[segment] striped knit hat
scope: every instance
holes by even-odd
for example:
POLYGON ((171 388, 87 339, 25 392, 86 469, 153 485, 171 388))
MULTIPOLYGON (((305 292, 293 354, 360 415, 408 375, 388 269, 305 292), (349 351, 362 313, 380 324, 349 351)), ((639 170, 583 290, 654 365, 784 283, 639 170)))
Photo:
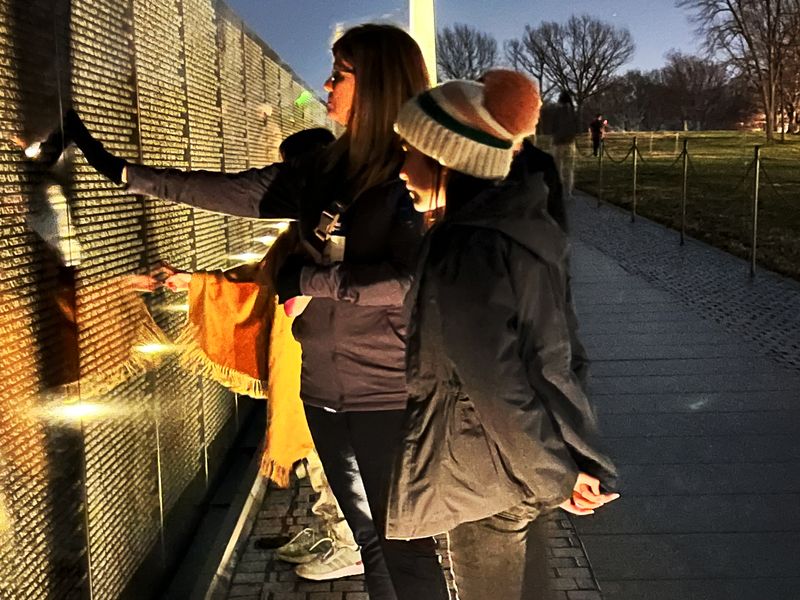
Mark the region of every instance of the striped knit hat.
POLYGON ((508 174, 516 145, 525 137, 534 133, 539 116, 541 101, 536 85, 526 76, 512 70, 496 69, 487 72, 480 82, 461 80, 448 81, 409 100, 400 110, 394 130, 412 146, 451 169, 480 178, 501 179, 508 174))

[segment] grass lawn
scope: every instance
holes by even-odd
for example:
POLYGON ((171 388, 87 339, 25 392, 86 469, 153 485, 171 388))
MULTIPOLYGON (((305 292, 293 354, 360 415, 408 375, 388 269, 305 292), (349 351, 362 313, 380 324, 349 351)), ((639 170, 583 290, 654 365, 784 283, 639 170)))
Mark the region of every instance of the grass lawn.
MULTIPOLYGON (((754 171, 752 167, 755 144, 762 145, 761 180, 759 206, 758 262, 765 267, 800 280, 800 136, 787 136, 785 143, 766 144, 762 134, 721 131, 717 132, 680 132, 676 144, 676 133, 611 133, 606 140, 606 148, 612 159, 604 158, 602 198, 630 210, 633 194, 633 164, 631 156, 621 164, 614 163, 627 155, 636 134, 641 157, 638 167, 637 213, 675 229, 680 229, 680 206, 683 166, 678 158, 684 138, 688 139, 689 164, 686 230, 688 234, 744 258, 748 258, 750 249, 754 171)), ((598 162, 591 155, 588 135, 578 141, 579 155, 576 166, 576 187, 595 196, 600 194, 598 162)), ((542 144, 546 150, 550 142, 543 138, 542 144)))

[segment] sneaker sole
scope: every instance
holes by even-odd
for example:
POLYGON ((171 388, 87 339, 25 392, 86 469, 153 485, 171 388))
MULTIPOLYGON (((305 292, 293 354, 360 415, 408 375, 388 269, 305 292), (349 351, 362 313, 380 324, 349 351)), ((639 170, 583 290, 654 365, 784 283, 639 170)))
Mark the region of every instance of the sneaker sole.
POLYGON ((302 574, 297 568, 295 571, 296 575, 304 579, 315 581, 324 581, 364 574, 364 567, 362 562, 355 563, 356 564, 341 568, 335 571, 331 571, 326 573, 320 573, 302 574))
POLYGON ((298 556, 287 556, 277 553, 275 553, 276 558, 284 562, 292 564, 299 565, 307 564, 315 560, 320 554, 306 554, 298 556))

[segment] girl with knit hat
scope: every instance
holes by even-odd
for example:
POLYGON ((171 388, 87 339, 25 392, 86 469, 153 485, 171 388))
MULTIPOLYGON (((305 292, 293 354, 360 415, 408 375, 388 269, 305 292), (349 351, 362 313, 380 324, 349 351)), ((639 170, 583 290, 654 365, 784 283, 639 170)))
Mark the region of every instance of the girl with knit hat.
POLYGON ((409 393, 403 444, 395 466, 389 501, 387 536, 395 538, 417 538, 448 532, 454 573, 461 600, 540 598, 546 591, 545 555, 541 536, 534 530, 536 516, 559 507, 576 515, 588 514, 618 496, 600 489, 614 484, 615 468, 597 446, 595 416, 571 367, 570 323, 566 315, 566 271, 567 241, 563 232, 546 213, 547 189, 540 176, 505 181, 516 147, 535 129, 541 104, 537 88, 528 78, 511 70, 489 71, 481 82, 451 81, 416 96, 402 107, 395 128, 403 140, 407 155, 401 173, 418 211, 443 210, 443 217, 428 231, 419 260, 414 286, 406 301, 411 314, 407 358, 409 393))

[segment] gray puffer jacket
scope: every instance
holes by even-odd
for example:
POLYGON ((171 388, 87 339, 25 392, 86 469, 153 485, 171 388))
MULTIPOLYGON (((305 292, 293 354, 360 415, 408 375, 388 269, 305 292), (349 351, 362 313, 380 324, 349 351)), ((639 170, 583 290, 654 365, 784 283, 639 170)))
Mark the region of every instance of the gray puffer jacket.
MULTIPOLYGON (((296 318, 293 332, 303 348, 301 396, 305 403, 338 411, 358 411, 404 409, 407 399, 404 364, 406 323, 402 306, 410 285, 414 262, 423 234, 421 217, 415 210, 403 182, 394 178, 359 195, 343 214, 341 235, 346 238, 344 262, 303 268, 301 292, 313 298, 302 315, 296 318)), ((128 166, 128 186, 131 191, 230 215, 254 218, 299 219, 301 237, 310 245, 316 241, 314 230, 324 209, 347 193, 342 184, 344 178, 336 173, 323 174, 316 156, 297 162, 276 164, 235 174, 195 171, 162 170, 136 165, 128 166)))

